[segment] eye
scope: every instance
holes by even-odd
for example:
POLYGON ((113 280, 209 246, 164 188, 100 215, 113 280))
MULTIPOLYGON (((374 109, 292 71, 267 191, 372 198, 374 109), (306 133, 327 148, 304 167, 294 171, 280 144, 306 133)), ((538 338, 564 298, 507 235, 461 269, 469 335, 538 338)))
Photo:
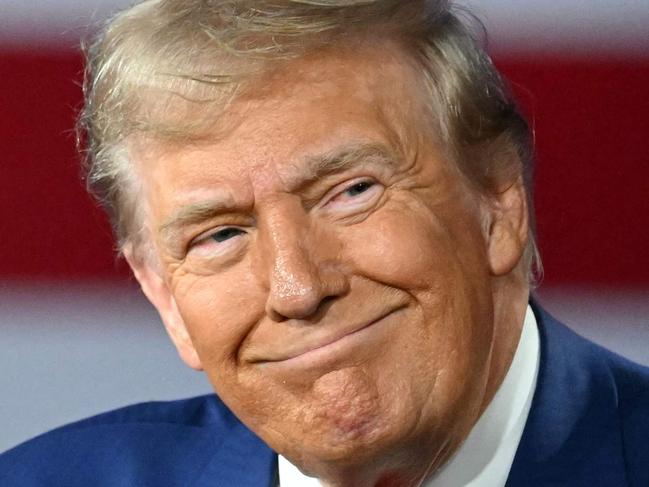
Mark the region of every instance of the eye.
POLYGON ((332 191, 333 196, 327 200, 326 206, 331 209, 343 209, 347 210, 362 209, 374 202, 381 194, 382 190, 382 186, 372 179, 357 179, 339 186, 332 191))
POLYGON ((357 183, 345 190, 346 194, 351 197, 355 197, 369 190, 375 183, 371 181, 362 181, 357 183))
POLYGON ((237 227, 222 226, 205 232, 193 240, 189 247, 189 253, 197 257, 209 257, 224 256, 240 247, 240 237, 247 233, 244 229, 237 227))
POLYGON ((238 228, 234 227, 226 227, 228 228, 221 229, 209 235, 207 237, 218 243, 226 242, 225 241, 245 233, 244 231, 238 228))

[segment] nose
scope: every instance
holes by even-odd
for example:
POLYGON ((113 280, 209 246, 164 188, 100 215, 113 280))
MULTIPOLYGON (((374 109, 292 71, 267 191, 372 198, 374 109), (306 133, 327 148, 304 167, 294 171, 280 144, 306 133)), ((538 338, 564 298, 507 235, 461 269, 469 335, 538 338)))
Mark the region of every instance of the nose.
POLYGON ((285 205, 267 214, 259 228, 260 250, 261 263, 264 268, 259 270, 268 277, 268 295, 266 305, 266 314, 276 321, 291 319, 306 319, 314 315, 324 303, 344 294, 348 291, 348 282, 340 265, 326 256, 338 254, 338 242, 322 228, 318 228, 300 204, 298 205, 285 205))

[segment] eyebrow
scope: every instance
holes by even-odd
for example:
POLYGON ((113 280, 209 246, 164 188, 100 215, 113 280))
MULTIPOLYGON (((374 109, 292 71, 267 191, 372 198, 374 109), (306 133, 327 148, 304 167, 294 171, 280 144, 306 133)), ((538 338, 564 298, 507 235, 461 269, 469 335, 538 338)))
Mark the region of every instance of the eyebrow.
MULTIPOLYGON (((315 156, 307 156, 299 165, 305 167, 306 171, 301 175, 296 177, 295 184, 291 185, 293 191, 297 192, 324 177, 345 171, 360 161, 372 160, 388 168, 396 166, 398 160, 388 148, 381 144, 372 144, 363 143, 347 145, 315 156)), ((164 241, 173 242, 182 228, 203 222, 219 215, 237 211, 230 195, 226 193, 225 197, 219 197, 185 205, 179 208, 159 226, 158 231, 164 241)))
POLYGON ((396 165, 397 159, 393 153, 388 148, 381 144, 372 144, 363 143, 359 144, 347 145, 319 155, 307 157, 306 162, 307 173, 306 177, 302 177, 299 186, 303 186, 328 175, 344 171, 360 161, 373 160, 387 167, 392 167, 396 165))
POLYGON ((230 197, 210 199, 182 206, 178 209, 159 226, 158 230, 163 240, 169 243, 175 241, 178 234, 183 228, 200 223, 221 214, 233 211, 233 205, 230 197))

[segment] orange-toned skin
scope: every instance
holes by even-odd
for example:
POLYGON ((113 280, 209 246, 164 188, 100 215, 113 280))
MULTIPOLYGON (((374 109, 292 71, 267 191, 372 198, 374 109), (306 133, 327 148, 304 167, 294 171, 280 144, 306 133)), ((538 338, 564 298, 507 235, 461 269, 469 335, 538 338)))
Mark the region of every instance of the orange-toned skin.
POLYGON ((182 358, 193 368, 205 370, 216 392, 238 417, 274 449, 330 486, 418 485, 457 449, 503 380, 518 340, 529 293, 519 263, 528 236, 524 191, 517 180, 489 199, 474 192, 444 154, 422 107, 422 88, 413 68, 394 49, 384 46, 380 59, 374 48, 325 52, 293 62, 264 80, 264 94, 235 101, 211 141, 182 147, 143 142, 133 144, 157 265, 126 253, 142 288, 159 312, 182 358), (362 156, 341 170, 312 180, 312 161, 348 148, 378 147, 382 155, 362 156), (165 231, 182 208, 199 203, 203 207, 219 202, 213 212, 165 231))

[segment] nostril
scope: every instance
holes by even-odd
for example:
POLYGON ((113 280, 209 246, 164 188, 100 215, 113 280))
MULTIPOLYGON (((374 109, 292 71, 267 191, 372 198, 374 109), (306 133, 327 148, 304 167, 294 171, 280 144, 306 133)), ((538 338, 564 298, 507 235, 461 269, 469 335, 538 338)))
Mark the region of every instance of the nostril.
POLYGON ((274 321, 279 322, 285 321, 290 319, 313 320, 325 314, 330 307, 338 297, 337 295, 327 295, 319 299, 315 296, 310 297, 304 296, 295 296, 283 302, 269 300, 267 311, 268 316, 274 321))
POLYGON ((289 319, 310 319, 323 314, 338 297, 338 293, 327 293, 324 286, 314 286, 307 288, 302 288, 300 293, 270 293, 267 305, 267 314, 275 321, 283 321, 289 319))
POLYGON ((283 317, 280 319, 305 319, 316 313, 321 304, 321 299, 317 292, 311 293, 304 293, 296 295, 289 295, 271 297, 269 301, 270 309, 278 316, 283 317))
POLYGON ((318 312, 323 311, 327 308, 328 308, 331 303, 335 300, 337 296, 333 295, 329 295, 324 297, 319 304, 317 311, 318 312))

